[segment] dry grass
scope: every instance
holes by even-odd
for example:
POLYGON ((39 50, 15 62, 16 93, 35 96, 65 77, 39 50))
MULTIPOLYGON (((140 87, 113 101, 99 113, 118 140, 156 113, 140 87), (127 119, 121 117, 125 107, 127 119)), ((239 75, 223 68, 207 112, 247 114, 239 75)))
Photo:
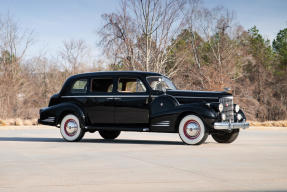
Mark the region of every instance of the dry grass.
POLYGON ((250 122, 250 126, 259 127, 286 127, 287 129, 287 120, 284 120, 280 121, 270 121, 260 122, 252 121, 250 122))
POLYGON ((23 119, 17 118, 15 119, 10 119, 4 120, 0 120, 0 126, 26 126, 37 125, 37 119, 23 119))

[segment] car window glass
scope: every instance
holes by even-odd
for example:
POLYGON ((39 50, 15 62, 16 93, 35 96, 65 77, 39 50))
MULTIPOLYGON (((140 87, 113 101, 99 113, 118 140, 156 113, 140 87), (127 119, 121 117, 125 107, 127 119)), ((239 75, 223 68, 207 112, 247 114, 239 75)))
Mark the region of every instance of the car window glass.
POLYGON ((153 90, 158 90, 162 91, 163 89, 163 88, 167 90, 169 89, 170 90, 176 90, 176 87, 171 80, 163 76, 151 76, 146 78, 150 86, 153 90))
POLYGON ((83 79, 79 80, 75 81, 75 82, 72 87, 71 89, 71 93, 76 94, 82 93, 86 93, 87 91, 87 81, 88 83, 87 79, 83 79))
POLYGON ((141 80, 140 80, 136 78, 120 78, 118 84, 118 92, 133 93, 146 92, 146 88, 141 80))
POLYGON ((96 92, 109 93, 113 91, 113 79, 111 78, 94 78, 96 79, 92 79, 91 88, 91 92, 96 92))

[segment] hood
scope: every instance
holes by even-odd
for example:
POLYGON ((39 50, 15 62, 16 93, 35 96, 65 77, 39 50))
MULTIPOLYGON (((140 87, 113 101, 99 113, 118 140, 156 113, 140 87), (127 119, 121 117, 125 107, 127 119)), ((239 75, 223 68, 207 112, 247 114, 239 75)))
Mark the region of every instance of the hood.
POLYGON ((233 95, 229 93, 224 91, 220 92, 214 91, 201 91, 183 90, 167 90, 167 94, 171 95, 175 97, 187 97, 194 98, 217 99, 221 98, 222 97, 231 96, 233 95))

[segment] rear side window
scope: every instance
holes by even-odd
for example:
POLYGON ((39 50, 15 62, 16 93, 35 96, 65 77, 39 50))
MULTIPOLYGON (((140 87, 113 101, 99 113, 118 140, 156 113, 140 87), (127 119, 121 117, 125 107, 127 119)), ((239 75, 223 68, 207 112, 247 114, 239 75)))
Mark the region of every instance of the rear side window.
POLYGON ((72 87, 70 92, 74 94, 85 94, 87 91, 87 86, 88 80, 86 79, 83 79, 75 81, 72 87))
POLYGON ((91 92, 102 93, 111 93, 113 90, 113 79, 111 78, 94 78, 96 79, 92 79, 91 86, 91 92))

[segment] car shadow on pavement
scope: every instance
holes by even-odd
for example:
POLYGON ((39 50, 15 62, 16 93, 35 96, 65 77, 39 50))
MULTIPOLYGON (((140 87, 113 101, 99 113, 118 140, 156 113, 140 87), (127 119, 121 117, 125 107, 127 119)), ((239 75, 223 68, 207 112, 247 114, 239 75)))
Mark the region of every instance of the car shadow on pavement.
POLYGON ((123 139, 107 140, 101 139, 84 139, 80 142, 90 142, 102 144, 143 144, 160 145, 183 145, 183 143, 178 141, 169 141, 151 140, 141 140, 123 139))
MULTIPOLYGON (((178 141, 169 141, 149 140, 140 140, 120 139, 112 140, 96 139, 92 139, 86 138, 88 139, 84 139, 76 143, 88 143, 107 144, 142 144, 161 145, 184 145, 182 142, 178 141)), ((6 141, 25 142, 65 142, 63 139, 59 138, 46 138, 26 137, 0 137, 0 142, 2 141, 6 141)))

